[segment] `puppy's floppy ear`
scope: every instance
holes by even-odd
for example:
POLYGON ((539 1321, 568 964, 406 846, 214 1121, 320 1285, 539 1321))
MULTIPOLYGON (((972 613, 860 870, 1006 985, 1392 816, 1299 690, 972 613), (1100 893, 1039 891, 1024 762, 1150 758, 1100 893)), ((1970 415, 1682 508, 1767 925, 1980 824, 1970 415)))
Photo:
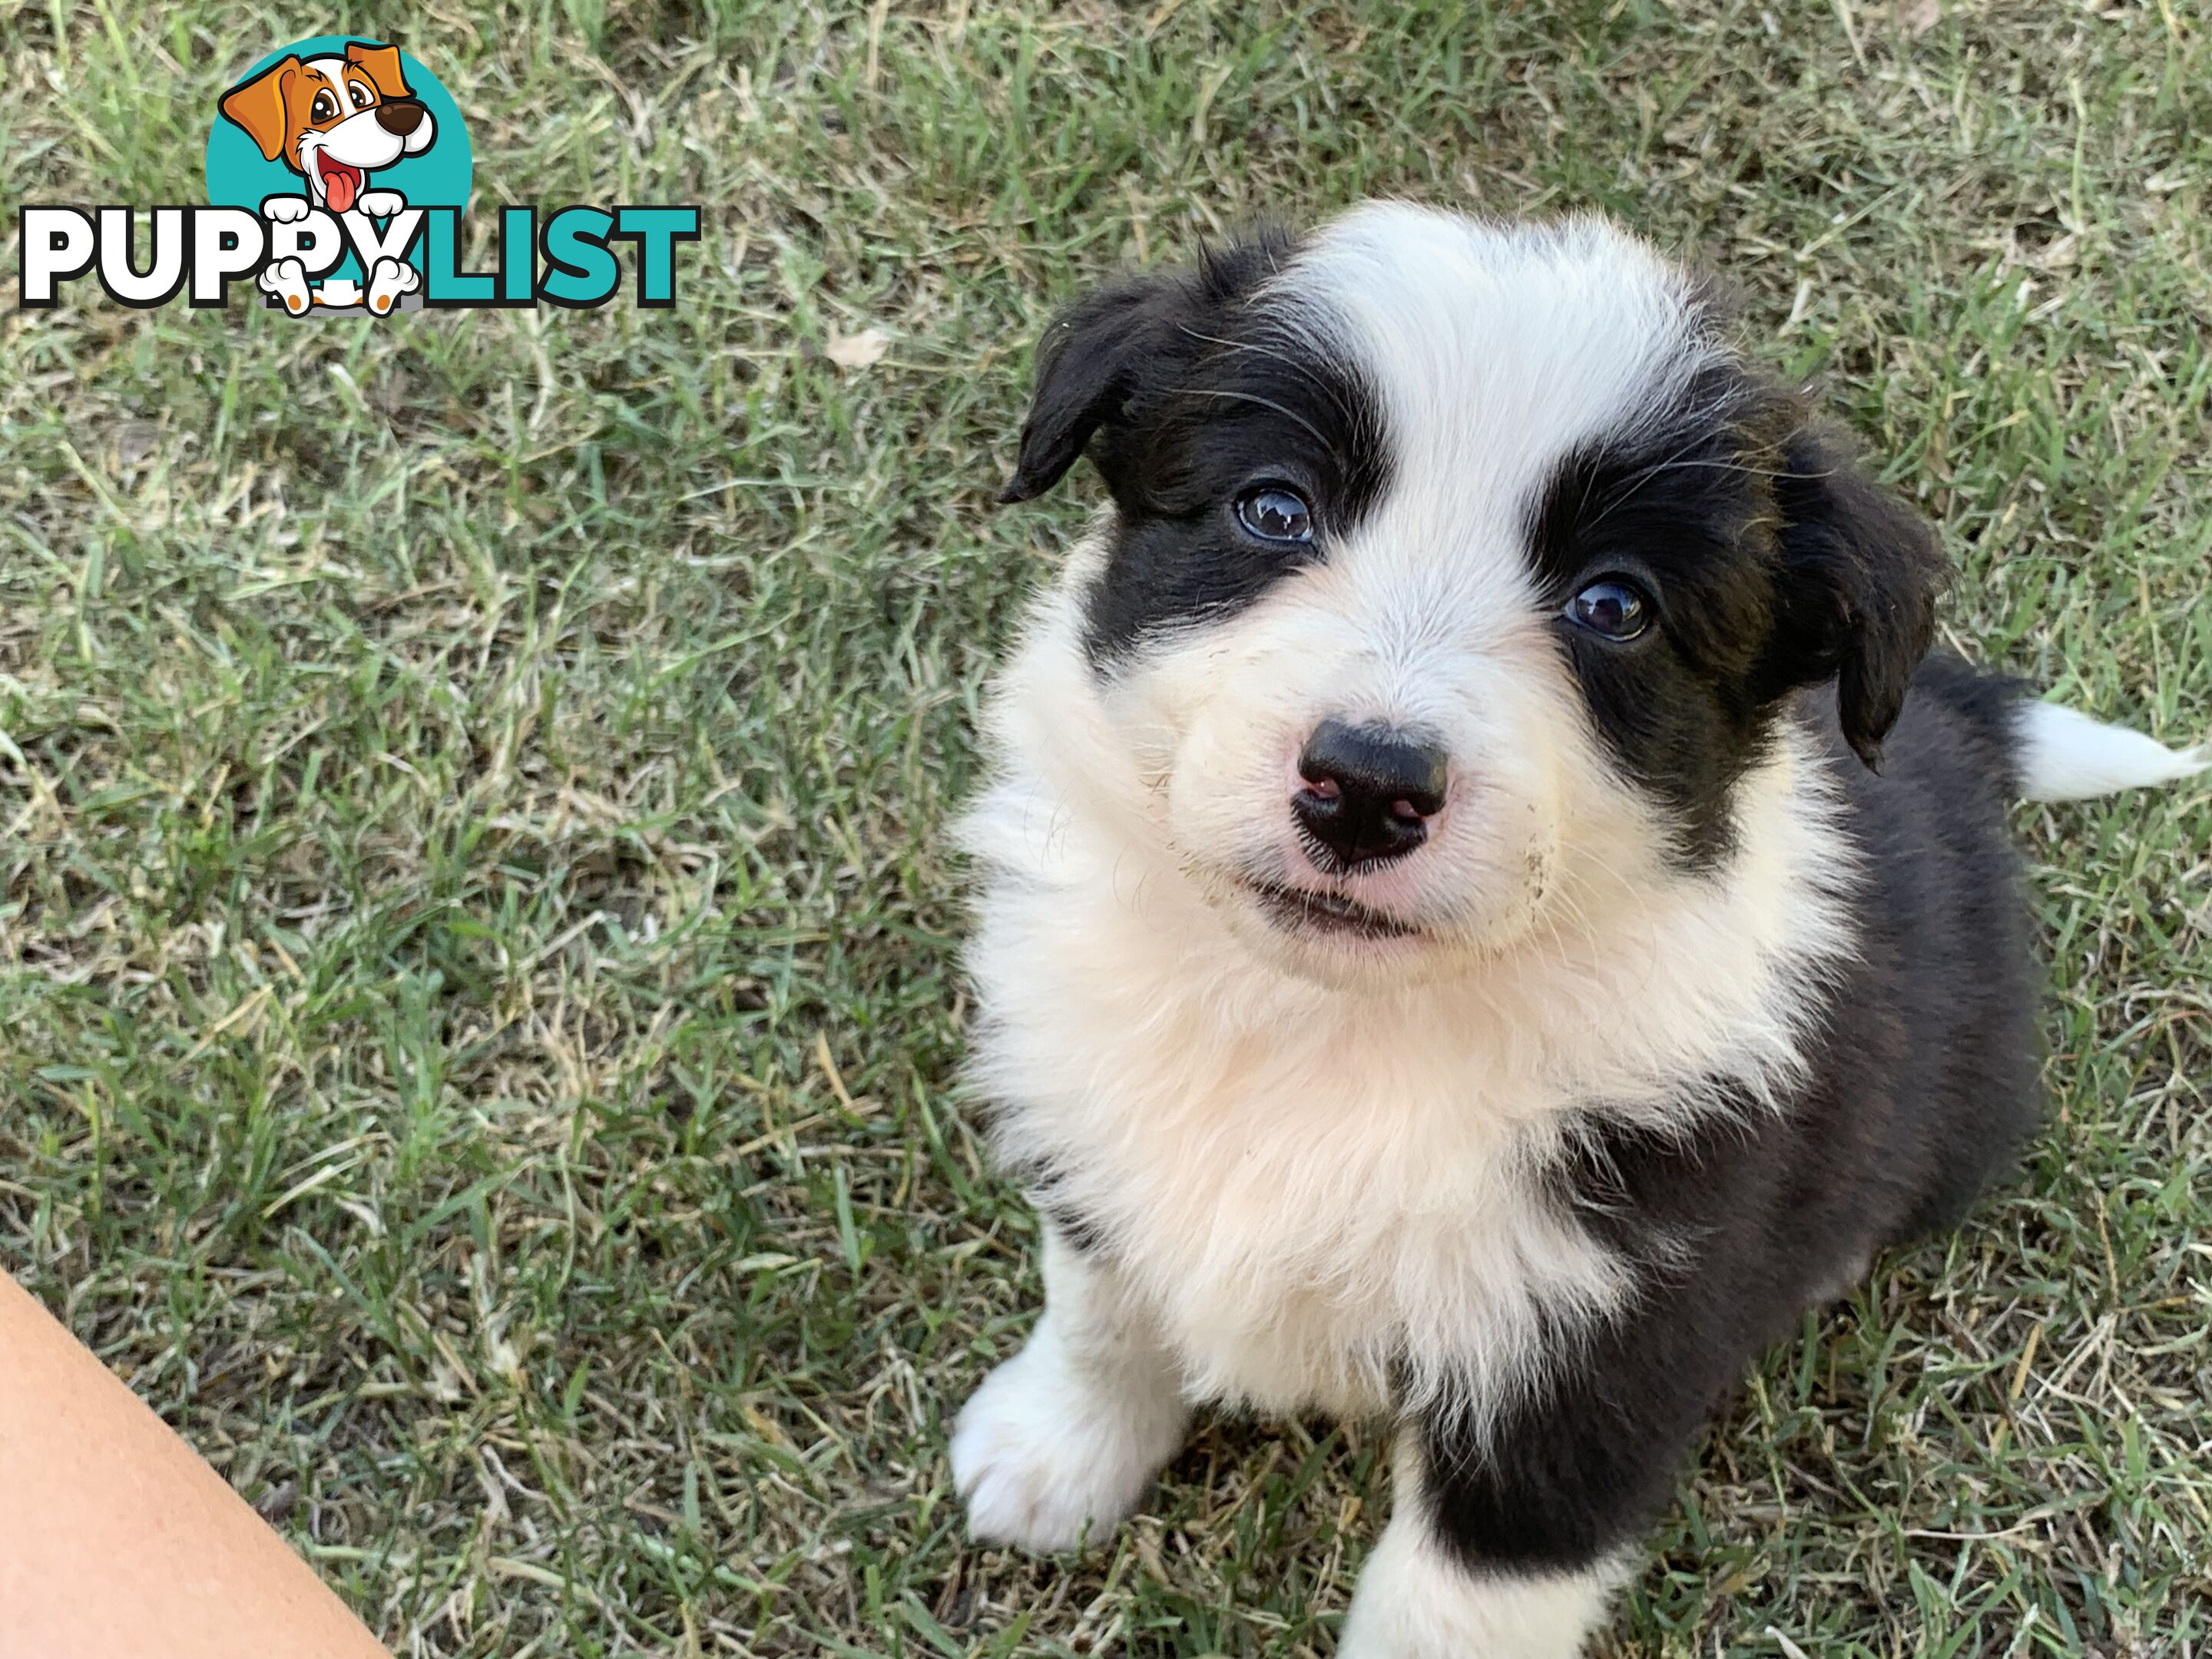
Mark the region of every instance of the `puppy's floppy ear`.
POLYGON ((1074 465, 1097 428, 1116 419, 1174 343, 1170 316, 1184 284, 1173 277, 1139 276, 1109 284, 1061 313, 1048 327, 1037 349, 1034 398, 1023 428, 1015 472, 998 494, 1001 504, 1028 501, 1051 489, 1074 465))
POLYGON ((346 61, 362 69, 382 97, 387 100, 406 98, 412 95, 404 76, 399 51, 393 46, 356 40, 345 45, 346 61))
POLYGON ((1001 503, 1027 501, 1052 488, 1082 455, 1095 432, 1107 433, 1097 458, 1118 501, 1130 485, 1135 452, 1121 440, 1141 437, 1141 428, 1185 383, 1207 350, 1221 346, 1227 312, 1251 297, 1293 252, 1296 239, 1276 228, 1263 226, 1225 246, 1201 247, 1194 270, 1127 277, 1099 289, 1064 312, 1050 325, 1036 352, 1036 381, 1032 404, 1024 426, 1015 472, 999 494, 1001 503))
POLYGON ((220 112, 253 138, 266 161, 282 158, 289 132, 284 96, 287 84, 301 71, 299 58, 289 55, 255 77, 226 92, 219 104, 220 112))
POLYGON ((1881 744, 1901 711, 1914 672, 1928 650, 1933 633, 1935 600, 1947 574, 1934 531, 1917 513, 1863 472, 1847 445, 1815 427, 1801 427, 1784 443, 1782 469, 1774 481, 1783 563, 1772 668, 1781 685, 1810 684, 1835 675, 1840 725, 1845 738, 1870 770, 1879 770, 1881 744))

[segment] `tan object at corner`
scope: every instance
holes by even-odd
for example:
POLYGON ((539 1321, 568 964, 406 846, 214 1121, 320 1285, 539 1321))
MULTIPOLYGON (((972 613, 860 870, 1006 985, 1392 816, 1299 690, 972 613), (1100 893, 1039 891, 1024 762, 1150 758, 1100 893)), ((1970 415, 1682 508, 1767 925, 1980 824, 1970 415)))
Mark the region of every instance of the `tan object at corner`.
POLYGON ((0 1270, 0 1656, 21 1659, 390 1659, 367 1628, 222 1479, 6 1273, 0 1270))

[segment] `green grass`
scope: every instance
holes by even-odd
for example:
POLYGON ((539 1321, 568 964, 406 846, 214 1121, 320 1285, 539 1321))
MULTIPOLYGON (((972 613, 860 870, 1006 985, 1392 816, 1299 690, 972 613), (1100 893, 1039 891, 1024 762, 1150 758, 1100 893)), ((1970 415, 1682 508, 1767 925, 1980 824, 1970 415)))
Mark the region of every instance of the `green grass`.
MULTIPOLYGON (((115 307, 89 291, 0 330, 0 1258, 223 1471, 404 1655, 1323 1654, 1387 1502, 1373 1436, 1313 1425, 1208 1422, 1135 1521, 1084 1558, 1039 1564, 963 1543, 943 1449, 951 1413, 1035 1308, 1034 1223, 988 1169, 959 1094, 961 877, 942 827, 972 782, 971 716, 994 653, 1096 485, 1037 509, 994 511, 1040 325, 1087 280, 1262 214, 1298 220, 1383 191, 1508 211, 1608 208, 1737 283, 1753 350, 1826 390, 1936 519, 1962 569, 1945 625, 1966 649, 2175 739, 2211 731, 2212 21, 2193 3, 1595 3, 1496 9, 1179 5, 854 7, 563 3, 412 14, 404 38, 473 116, 481 236, 500 202, 702 202, 678 311, 426 315, 379 324, 115 307), (869 325, 893 337, 883 362, 841 370, 824 346, 869 325)), ((2190 1654, 2212 1643, 2212 795, 2203 788, 2022 817, 2050 962, 2052 1128, 1960 1238, 1881 1262, 1867 1290, 1768 1358, 1692 1468, 1617 1621, 1623 1654, 2190 1654)), ((0 202, 192 200, 214 97, 258 54, 304 30, 378 28, 383 12, 0 3, 0 202)))

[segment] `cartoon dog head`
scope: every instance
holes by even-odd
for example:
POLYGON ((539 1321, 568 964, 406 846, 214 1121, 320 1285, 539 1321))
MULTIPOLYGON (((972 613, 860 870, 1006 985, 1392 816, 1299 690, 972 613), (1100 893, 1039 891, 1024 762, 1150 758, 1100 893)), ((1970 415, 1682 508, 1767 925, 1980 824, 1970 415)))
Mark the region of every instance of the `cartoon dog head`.
POLYGON ((223 96, 220 112, 252 137, 265 160, 279 160, 306 179, 314 204, 341 214, 352 209, 367 184, 367 173, 428 149, 435 134, 434 120, 406 85, 398 50, 389 45, 349 40, 340 57, 285 58, 223 96))

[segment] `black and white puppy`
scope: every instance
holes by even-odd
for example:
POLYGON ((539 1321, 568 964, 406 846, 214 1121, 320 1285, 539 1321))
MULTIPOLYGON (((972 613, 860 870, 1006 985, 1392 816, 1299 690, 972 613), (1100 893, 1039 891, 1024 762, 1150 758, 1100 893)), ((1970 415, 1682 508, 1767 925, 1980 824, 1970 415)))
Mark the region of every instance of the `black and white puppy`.
POLYGON ((975 1536, 1058 1551, 1119 1521, 1182 1441, 1193 1402, 1381 1415, 1397 1425, 1395 1514, 1367 1563, 1341 1640, 1353 1656, 1571 1655, 1597 1623, 1695 1437, 1760 1350, 1895 1242, 1954 1224, 2038 1121, 2036 985, 2005 805, 2178 779, 2208 762, 2049 705, 1928 648, 1941 564, 1930 531, 1859 470, 1846 446, 1734 350, 1699 283, 1597 220, 1523 227, 1373 204, 1304 239, 1266 240, 1093 294, 1053 325, 1006 500, 1046 491, 1087 451, 1111 496, 1041 603, 990 706, 996 773, 966 826, 981 871, 976 1057, 999 1155, 1043 1214, 1046 1310, 1030 1341, 965 1407, 951 1455, 975 1536))

